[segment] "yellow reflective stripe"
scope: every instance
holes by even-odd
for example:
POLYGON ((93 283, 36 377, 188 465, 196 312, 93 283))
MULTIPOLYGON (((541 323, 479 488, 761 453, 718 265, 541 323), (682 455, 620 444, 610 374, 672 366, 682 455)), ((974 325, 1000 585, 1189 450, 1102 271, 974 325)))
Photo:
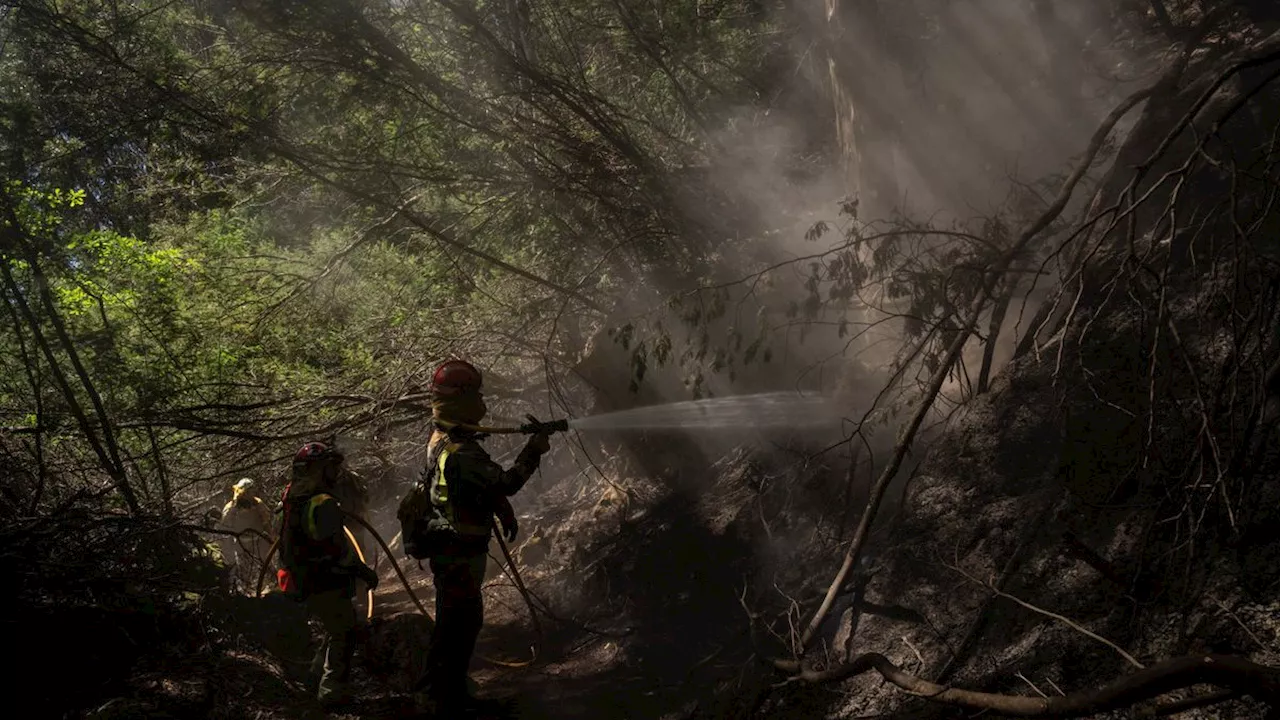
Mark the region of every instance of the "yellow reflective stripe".
POLYGON ((444 516, 453 530, 459 534, 476 536, 481 535, 487 536, 490 531, 489 527, 457 522, 453 507, 449 502, 449 497, 445 470, 448 460, 452 453, 461 446, 456 443, 448 443, 442 450, 437 461, 437 466, 435 476, 435 498, 442 507, 444 516))
POLYGON ((451 443, 445 446, 441 452, 437 461, 436 484, 436 495, 439 499, 439 503, 447 504, 449 499, 448 494, 447 483, 445 475, 445 468, 449 457, 453 451, 457 449, 458 445, 451 443))
MULTIPOLYGON (((331 499, 337 502, 334 496, 324 493, 313 496, 307 503, 304 514, 304 530, 311 539, 318 541, 315 517, 315 513, 321 503, 327 499, 331 499)), ((347 559, 355 556, 357 551, 352 545, 348 534, 345 550, 343 557, 339 562, 343 562, 347 559)), ((344 533, 350 533, 346 529, 344 524, 344 533)))
POLYGON ((320 503, 333 496, 326 494, 317 494, 310 499, 307 504, 304 513, 304 528, 309 537, 316 538, 317 532, 314 514, 320 503))

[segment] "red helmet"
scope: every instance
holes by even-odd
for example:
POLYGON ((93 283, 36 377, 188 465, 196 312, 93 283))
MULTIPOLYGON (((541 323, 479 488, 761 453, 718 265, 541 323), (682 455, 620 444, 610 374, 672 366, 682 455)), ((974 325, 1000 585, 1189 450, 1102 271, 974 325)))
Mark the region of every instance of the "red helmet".
POLYGON ((339 460, 343 459, 342 454, 325 443, 317 442, 308 442, 299 449, 295 455, 293 462, 295 464, 307 464, 313 462, 332 459, 339 460))
POLYGON ((469 363, 462 360, 450 360, 439 366, 432 375, 432 392, 438 396, 450 396, 479 391, 482 385, 482 376, 479 370, 469 363))

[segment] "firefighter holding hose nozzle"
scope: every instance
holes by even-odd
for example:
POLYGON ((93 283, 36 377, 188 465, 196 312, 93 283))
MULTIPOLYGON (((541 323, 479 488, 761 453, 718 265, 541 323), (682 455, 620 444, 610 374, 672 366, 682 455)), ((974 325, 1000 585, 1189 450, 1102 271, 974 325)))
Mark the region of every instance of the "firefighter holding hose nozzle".
POLYGON ((484 429, 477 426, 488 412, 481 390, 482 374, 470 363, 453 359, 437 368, 432 377, 433 432, 428 445, 426 465, 420 480, 402 501, 398 512, 406 555, 429 561, 436 591, 436 623, 422 674, 414 689, 414 702, 419 712, 448 716, 482 710, 489 704, 469 694, 467 672, 483 620, 482 586, 493 518, 497 516, 506 539, 513 541, 519 528, 508 498, 521 490, 539 466, 541 456, 549 451, 551 427, 537 427, 510 469, 502 469, 479 443, 484 429))

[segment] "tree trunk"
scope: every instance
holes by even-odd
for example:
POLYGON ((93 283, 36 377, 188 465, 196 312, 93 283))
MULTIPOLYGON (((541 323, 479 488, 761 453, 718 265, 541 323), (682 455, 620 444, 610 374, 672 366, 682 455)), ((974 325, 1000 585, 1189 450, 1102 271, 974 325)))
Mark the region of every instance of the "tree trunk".
POLYGON ((35 414, 35 430, 33 434, 33 448, 37 469, 34 486, 27 508, 28 514, 35 514, 43 497, 45 482, 48 472, 45 461, 43 440, 45 417, 41 383, 37 373, 38 367, 35 360, 29 352, 24 335, 20 318, 11 303, 5 303, 10 315, 15 339, 28 383, 31 389, 35 414))
POLYGON ((146 430, 161 487, 162 499, 162 506, 166 517, 172 517, 174 513, 172 489, 153 426, 148 423, 146 430))
POLYGON ((877 84, 900 80, 886 57, 886 48, 883 43, 864 45, 852 35, 856 27, 866 36, 882 38, 885 24, 878 0, 824 0, 825 26, 816 31, 827 62, 829 86, 836 119, 835 134, 841 152, 847 195, 859 198, 873 214, 889 210, 900 196, 897 178, 895 145, 900 142, 899 133, 892 114, 876 110, 884 98, 872 99, 865 78, 874 77, 877 84), (849 56, 848 48, 860 48, 874 63, 858 62, 849 56), (882 141, 882 150, 874 150, 867 141, 870 137, 882 141))
POLYGON ((982 362, 977 384, 977 394, 981 394, 987 391, 996 346, 1002 326, 1014 293, 1015 288, 1011 286, 999 297, 993 308, 988 328, 988 334, 984 347, 982 362))
MULTIPOLYGON (((4 279, 10 302, 25 320, 31 329, 33 337, 50 367, 51 372, 82 432, 97 456, 103 468, 114 482, 126 505, 132 514, 140 514, 141 509, 123 468, 113 442, 108 446, 100 440, 61 367, 50 343, 40 328, 39 321, 24 297, 18 284, 13 276, 8 262, 0 263, 0 273, 4 279)), ((110 433, 103 411, 101 416, 104 432, 110 433)))
POLYGON ((46 279, 38 264, 38 259, 32 251, 29 260, 38 290, 63 351, 68 358, 93 406, 101 427, 102 439, 114 470, 113 477, 131 513, 137 515, 141 510, 135 494, 129 482, 105 405, 80 357, 60 315, 46 279))

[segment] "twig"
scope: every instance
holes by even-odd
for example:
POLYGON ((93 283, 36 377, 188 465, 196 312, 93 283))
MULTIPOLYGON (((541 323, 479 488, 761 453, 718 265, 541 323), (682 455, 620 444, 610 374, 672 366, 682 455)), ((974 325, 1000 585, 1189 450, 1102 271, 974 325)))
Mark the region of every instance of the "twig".
MULTIPOLYGON (((1003 588, 1020 570, 1033 540, 1038 537, 1042 528, 1049 524, 1044 521, 1050 517, 1057 501, 1054 493, 1051 491, 1046 494, 1045 502, 1026 524, 1026 529, 1021 533, 1017 543, 1005 563, 996 582, 997 588, 1003 588)), ((936 628, 934 630, 951 651, 949 658, 933 679, 936 683, 946 683, 953 673, 957 671, 977 642, 986 626, 995 597, 988 597, 969 625, 959 646, 953 648, 949 642, 936 628)))
POLYGON ((1043 692, 1021 672, 1016 672, 1015 676, 1022 680, 1037 694, 1043 698, 1049 697, 1043 692))
POLYGON ((902 636, 901 639, 914 654, 919 662, 921 668, 924 668, 927 664, 919 650, 906 636, 902 636))
POLYGON ((958 567, 947 566, 951 569, 973 582, 986 587, 997 596, 1010 600, 1029 610, 1064 623, 1075 630, 1113 649, 1134 667, 1141 669, 1145 667, 1131 655, 1111 641, 1083 627, 1069 618, 1057 613, 1040 608, 1027 602, 996 587, 994 583, 984 583, 958 567))
POLYGON ((1047 677, 1046 676, 1045 680, 1058 694, 1060 696, 1064 696, 1067 694, 1061 690, 1051 678, 1047 677))
POLYGON ((803 669, 799 662, 775 660, 775 666, 791 675, 790 682, 823 683, 839 681, 874 670, 890 683, 910 693, 936 702, 1020 717, 1043 717, 1076 718, 1122 709, 1171 691, 1203 683, 1227 687, 1240 694, 1247 694, 1274 705, 1280 698, 1280 669, 1257 664, 1239 657, 1218 655, 1200 655, 1171 659, 1124 677, 1096 690, 1082 691, 1061 697, 1041 698, 970 691, 936 684, 907 673, 882 655, 868 652, 845 665, 821 671, 803 669))
POLYGON ((542 628, 537 616, 537 611, 520 575, 515 562, 496 525, 492 525, 492 531, 498 542, 502 554, 506 562, 503 570, 511 579, 527 606, 532 624, 540 641, 544 638, 542 628))
POLYGON ((1210 599, 1232 619, 1236 623, 1240 626, 1259 647, 1269 652, 1276 652, 1270 645, 1264 642, 1241 620, 1235 612, 1230 609, 1219 599, 1215 596, 1210 595, 1210 599))
POLYGON ((1141 709, 1134 714, 1139 718, 1161 717, 1179 714, 1191 710, 1206 707, 1240 697, 1243 693, 1238 690, 1231 689, 1201 695, 1161 704, 1148 708, 1141 709))

